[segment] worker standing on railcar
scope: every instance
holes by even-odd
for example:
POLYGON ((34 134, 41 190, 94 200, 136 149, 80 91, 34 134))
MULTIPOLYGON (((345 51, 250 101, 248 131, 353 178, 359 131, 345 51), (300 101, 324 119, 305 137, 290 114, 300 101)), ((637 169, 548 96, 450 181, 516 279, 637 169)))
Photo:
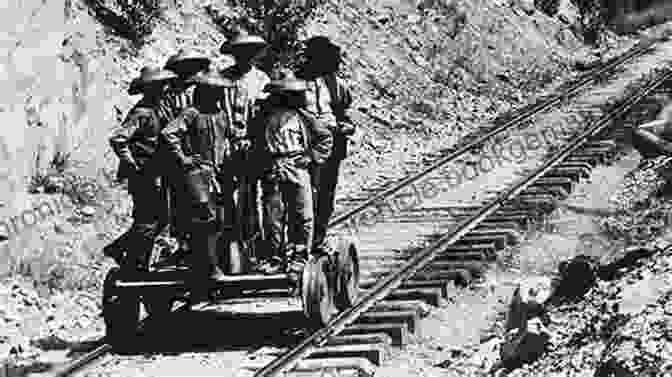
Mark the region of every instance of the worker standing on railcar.
POLYGON ((264 234, 271 250, 271 254, 258 268, 265 273, 277 273, 284 267, 289 272, 299 273, 308 255, 312 243, 314 224, 313 209, 313 196, 310 177, 310 169, 313 165, 322 163, 330 156, 333 142, 331 134, 324 124, 305 111, 305 93, 307 89, 306 82, 295 78, 291 71, 284 71, 281 78, 270 83, 266 89, 270 94, 263 111, 253 124, 255 153, 254 158, 259 164, 261 170, 264 234))
POLYGON ((201 289, 208 280, 218 280, 224 277, 221 258, 219 251, 222 247, 222 234, 230 220, 225 218, 226 212, 221 210, 223 203, 230 201, 231 192, 226 192, 222 187, 230 186, 231 174, 230 170, 231 148, 231 141, 241 137, 239 131, 233 126, 226 112, 222 110, 222 104, 235 86, 212 69, 194 76, 192 80, 197 85, 194 94, 194 104, 181 112, 162 132, 168 151, 177 160, 185 184, 179 200, 188 211, 179 215, 189 219, 190 245, 192 252, 192 267, 197 288, 194 297, 201 298, 208 291, 201 289))
POLYGON ((143 97, 131 110, 120 128, 114 132, 110 139, 111 146, 120 160, 118 179, 128 179, 128 186, 133 202, 133 223, 129 231, 117 240, 103 249, 104 254, 113 258, 126 270, 147 270, 155 239, 159 233, 163 214, 160 208, 166 208, 166 198, 162 193, 162 186, 166 183, 162 181, 159 147, 159 135, 162 126, 157 111, 160 101, 171 81, 177 78, 172 72, 155 68, 146 67, 142 69, 140 77, 132 81, 128 91, 132 95, 143 93, 143 97))
POLYGON ((221 74, 224 78, 233 82, 233 93, 222 103, 223 109, 233 121, 233 126, 242 131, 240 138, 233 143, 233 165, 239 168, 236 172, 236 190, 237 201, 235 217, 238 221, 236 239, 243 242, 249 256, 255 255, 253 238, 259 239, 262 230, 259 223, 258 181, 257 177, 251 174, 249 156, 251 144, 248 135, 249 123, 259 108, 259 104, 267 96, 263 89, 271 81, 267 74, 256 67, 253 62, 267 49, 267 43, 262 37, 251 35, 242 29, 237 31, 234 36, 220 47, 220 53, 231 55, 235 60, 235 64, 223 70, 221 74))
MULTIPOLYGON (((178 77, 161 101, 160 112, 164 126, 178 116, 180 112, 194 104, 194 92, 197 85, 191 80, 193 76, 208 69, 212 62, 206 57, 194 52, 183 49, 168 58, 164 68, 175 73, 178 77)), ((167 178, 168 183, 169 211, 169 221, 171 225, 171 233, 177 240, 179 244, 178 252, 173 257, 163 262, 167 264, 177 263, 189 249, 188 236, 188 223, 178 214, 187 211, 181 207, 179 200, 179 191, 182 186, 181 177, 170 174, 167 178)), ((172 172, 177 171, 173 167, 172 172)))
POLYGON ((325 240, 327 228, 334 209, 335 192, 338 182, 339 171, 341 162, 347 155, 348 137, 356 131, 346 112, 352 103, 352 96, 349 89, 337 75, 342 61, 340 47, 334 44, 327 37, 320 36, 309 39, 305 44, 304 62, 297 75, 308 82, 307 101, 307 110, 327 125, 332 134, 333 140, 333 152, 327 160, 313 169, 312 176, 314 189, 316 194, 315 207, 315 232, 313 248, 320 249, 327 247, 325 240))

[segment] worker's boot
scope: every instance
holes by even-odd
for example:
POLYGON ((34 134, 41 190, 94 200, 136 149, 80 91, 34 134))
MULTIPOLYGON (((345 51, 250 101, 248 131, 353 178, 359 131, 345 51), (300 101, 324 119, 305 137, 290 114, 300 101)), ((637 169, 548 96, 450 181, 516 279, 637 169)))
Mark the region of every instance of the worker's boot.
POLYGON ((126 232, 102 249, 104 255, 111 258, 120 266, 123 264, 125 255, 127 250, 127 241, 129 232, 126 232))
POLYGON ((129 235, 127 244, 129 245, 129 249, 121 265, 122 272, 147 272, 149 268, 150 257, 153 250, 154 240, 151 238, 146 237, 142 234, 134 233, 136 234, 129 235))

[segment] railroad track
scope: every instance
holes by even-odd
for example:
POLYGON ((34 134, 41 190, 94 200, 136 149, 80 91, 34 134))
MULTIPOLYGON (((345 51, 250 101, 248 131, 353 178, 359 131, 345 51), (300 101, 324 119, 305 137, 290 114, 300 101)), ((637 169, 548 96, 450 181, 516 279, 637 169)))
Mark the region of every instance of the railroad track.
MULTIPOLYGON (((554 209, 553 203, 568 196, 572 189, 581 179, 588 176, 592 168, 615 157, 617 145, 600 139, 614 120, 624 116, 635 106, 665 84, 669 85, 672 80, 672 69, 667 68, 657 73, 644 85, 568 141, 560 150, 551 154, 543 164, 530 172, 483 206, 465 207, 464 214, 450 231, 434 238, 429 245, 406 255, 401 263, 395 263, 396 269, 371 283, 368 289, 354 306, 340 313, 326 326, 316 331, 299 343, 256 371, 255 377, 277 376, 298 365, 300 369, 312 369, 314 364, 319 364, 319 355, 312 364, 298 364, 305 358, 317 354, 325 353, 334 338, 346 331, 368 313, 382 313, 375 309, 377 304, 391 297, 400 287, 419 286, 439 288, 459 270, 480 270, 484 261, 491 259, 492 253, 514 243, 520 230, 530 222, 540 218, 554 209)), ((396 309, 397 319, 406 318, 405 322, 411 329, 416 327, 421 311, 409 305, 402 310, 396 309)), ((362 355, 375 353, 378 349, 381 354, 367 359, 375 364, 384 357, 385 343, 372 341, 368 347, 360 347, 362 355)), ((366 362, 350 362, 350 367, 365 375, 372 369, 366 362)), ((391 318, 395 312, 389 310, 386 317, 391 318)), ((386 258, 394 258, 392 253, 387 253, 386 258)), ((426 212, 423 209, 408 212, 426 212)))
MULTIPOLYGON (((508 198, 528 189, 522 196, 531 196, 537 199, 511 203, 498 200, 488 207, 463 208, 464 223, 448 235, 440 238, 431 246, 411 255, 397 255, 396 261, 366 276, 360 285, 367 291, 357 305, 336 317, 330 325, 314 333, 289 351, 258 371, 257 376, 269 376, 292 367, 298 362, 302 370, 317 370, 330 366, 342 368, 348 367, 369 375, 373 366, 383 361, 386 347, 390 345, 404 345, 410 333, 417 331, 419 319, 426 313, 420 302, 439 305, 447 293, 446 284, 450 281, 468 281, 481 270, 497 249, 515 242, 520 237, 519 224, 528 222, 531 214, 538 217, 551 208, 546 200, 556 199, 570 189, 576 177, 586 173, 593 164, 601 160, 600 153, 608 153, 612 146, 596 142, 580 156, 554 170, 556 163, 542 173, 552 175, 539 179, 541 175, 530 180, 543 183, 522 185, 519 193, 509 190, 508 198), (416 274, 440 249, 447 252, 439 258, 442 267, 426 273, 416 274), (506 215, 496 214, 494 219, 485 219, 498 210, 507 210, 506 215), (384 274, 394 266, 401 269, 392 275, 384 274), (298 361, 311 352, 311 359, 298 361), (384 297, 394 301, 380 302, 384 297), (359 324, 350 324, 359 319, 359 324)), ((429 167, 400 181, 390 182, 375 190, 373 197, 349 201, 355 204, 332 220, 329 227, 336 227, 380 201, 390 197, 445 165, 478 148, 496 136, 519 127, 534 116, 573 97, 583 89, 628 62, 651 51, 658 40, 649 39, 641 42, 624 54, 581 76, 564 88, 561 92, 527 108, 511 119, 490 129, 468 136, 463 144, 453 149, 447 149, 429 157, 435 160, 429 167)), ((57 371, 54 376, 68 376, 86 367, 102 356, 111 352, 113 347, 102 342, 100 346, 57 371)), ((361 256, 363 262, 370 258, 375 261, 376 253, 361 256)), ((151 323, 152 318, 145 318, 143 325, 151 323)), ((419 221, 411 216, 410 221, 419 221)))

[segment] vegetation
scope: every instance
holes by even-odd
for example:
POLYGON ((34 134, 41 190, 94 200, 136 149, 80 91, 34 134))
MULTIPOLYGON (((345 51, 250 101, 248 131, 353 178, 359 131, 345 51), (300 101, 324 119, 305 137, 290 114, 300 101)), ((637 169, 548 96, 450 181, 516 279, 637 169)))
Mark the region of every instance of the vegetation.
POLYGON ((102 24, 107 27, 115 34, 128 40, 137 47, 141 46, 145 41, 146 37, 150 35, 161 12, 160 0, 111 0, 109 3, 104 0, 84 0, 96 19, 102 24))
POLYGON ((256 34, 261 35, 269 42, 270 46, 265 56, 261 58, 260 66, 266 71, 270 72, 279 67, 292 67, 296 65, 299 51, 301 47, 298 38, 298 33, 305 24, 326 0, 286 0, 282 1, 272 0, 229 0, 236 17, 218 15, 212 8, 206 9, 215 22, 227 36, 231 36, 236 28, 242 28, 256 34))

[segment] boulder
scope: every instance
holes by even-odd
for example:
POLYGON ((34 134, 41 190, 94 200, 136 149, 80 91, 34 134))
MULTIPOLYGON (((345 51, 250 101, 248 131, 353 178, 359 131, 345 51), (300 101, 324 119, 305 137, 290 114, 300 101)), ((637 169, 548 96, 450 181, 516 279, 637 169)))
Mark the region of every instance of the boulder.
POLYGON ((511 300, 507 314, 506 321, 506 330, 519 329, 525 329, 529 320, 544 313, 544 303, 551 297, 552 291, 552 282, 550 278, 544 277, 526 279, 518 283, 511 300))
POLYGON ((583 255, 578 255, 568 261, 562 262, 559 266, 559 272, 557 280, 554 290, 552 294, 554 300, 575 300, 583 297, 595 284, 597 280, 597 263, 593 258, 583 255))
POLYGON ((513 3, 514 6, 522 10, 527 14, 530 15, 534 14, 535 10, 535 5, 534 0, 514 0, 513 3))
POLYGON ((640 247, 631 247, 626 249, 621 257, 608 264, 599 266, 597 270, 598 277, 603 280, 612 280, 620 276, 620 272, 624 270, 633 268, 638 266, 641 260, 652 256, 658 251, 654 248, 640 247))
POLYGON ((535 361, 547 350, 550 340, 550 335, 547 329, 545 328, 540 319, 529 320, 525 329, 520 328, 509 331, 501 345, 500 350, 501 366, 510 370, 535 361))
POLYGON ((571 0, 560 0, 558 3, 558 7, 557 11, 556 16, 561 22, 574 26, 579 25, 581 21, 581 16, 578 9, 571 0))

